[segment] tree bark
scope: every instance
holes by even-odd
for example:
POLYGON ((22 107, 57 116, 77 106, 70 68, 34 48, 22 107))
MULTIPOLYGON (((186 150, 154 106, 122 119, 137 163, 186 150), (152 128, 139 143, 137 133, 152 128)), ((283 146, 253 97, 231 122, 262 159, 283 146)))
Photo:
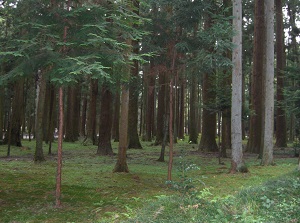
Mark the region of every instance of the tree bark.
POLYGON ((233 38, 233 42, 236 46, 233 51, 232 58, 233 63, 232 86, 232 98, 231 121, 231 136, 232 148, 231 173, 242 172, 246 170, 243 159, 242 142, 242 122, 241 124, 242 118, 242 0, 233 0, 233 26, 237 34, 233 38))
POLYGON ((194 74, 193 73, 191 80, 190 89, 191 87, 190 96, 190 100, 189 125, 189 143, 193 144, 197 144, 198 142, 198 131, 197 112, 198 107, 197 98, 197 85, 198 83, 194 74))
POLYGON ((159 74, 159 87, 158 98, 157 115, 156 134, 156 138, 155 145, 159 145, 162 143, 164 135, 163 128, 164 130, 164 119, 166 103, 166 71, 160 71, 159 74))
POLYGON ((152 141, 154 134, 154 125, 155 119, 154 121, 155 101, 155 76, 156 76, 154 72, 154 63, 151 59, 150 64, 150 71, 148 72, 147 81, 147 100, 146 119, 146 136, 145 141, 152 141))
POLYGON ((21 147, 22 147, 21 138, 21 130, 22 118, 24 114, 24 101, 23 103, 24 96, 23 98, 24 91, 23 86, 25 81, 21 79, 14 83, 14 94, 12 103, 12 107, 11 109, 12 111, 10 119, 10 123, 9 126, 11 127, 5 136, 4 140, 4 144, 7 144, 10 137, 10 145, 21 147))
POLYGON ((274 41, 274 0, 269 1, 265 1, 264 9, 265 19, 265 30, 266 32, 265 37, 266 45, 265 43, 266 51, 265 49, 264 68, 264 75, 263 80, 264 86, 263 91, 264 89, 263 96, 264 100, 263 102, 264 106, 263 111, 264 116, 263 119, 263 135, 262 144, 261 148, 263 149, 261 165, 273 165, 273 144, 274 122, 274 41))
POLYGON ((263 71, 263 65, 264 61, 263 58, 265 46, 264 40, 265 38, 264 32, 265 34, 264 17, 264 0, 255 0, 255 9, 254 32, 254 38, 253 69, 251 79, 251 103, 250 108, 252 112, 250 119, 250 127, 249 138, 247 148, 248 151, 253 153, 260 154, 262 150, 261 151, 262 121, 263 120, 262 113, 263 108, 262 105, 262 97, 263 92, 262 91, 263 87, 262 83, 263 71))
POLYGON ((284 52, 284 40, 283 33, 284 35, 283 26, 283 19, 282 4, 282 0, 276 0, 276 56, 276 65, 277 87, 277 93, 276 97, 277 101, 276 122, 276 142, 275 146, 280 148, 287 147, 287 143, 286 122, 286 116, 284 106, 284 91, 283 93, 284 85, 284 72, 285 64, 284 57, 285 59, 284 52))
POLYGON ((97 104, 98 84, 98 80, 92 79, 91 78, 90 86, 90 90, 89 107, 87 121, 86 135, 85 139, 83 143, 85 145, 89 144, 91 142, 94 146, 96 143, 96 118, 97 104))
POLYGON ((4 88, 1 88, 0 91, 0 141, 4 140, 3 139, 3 135, 4 123, 4 88))
POLYGON ((35 133, 36 139, 36 145, 34 157, 34 161, 37 162, 43 161, 45 160, 43 152, 43 128, 44 110, 45 103, 46 89, 46 84, 45 71, 39 71, 38 74, 37 88, 36 109, 35 133))
POLYGON ((67 105, 66 122, 66 126, 65 141, 68 142, 74 142, 78 140, 78 134, 79 136, 78 127, 78 122, 79 118, 78 109, 79 111, 78 104, 78 86, 71 86, 69 87, 68 88, 68 101, 67 105))
POLYGON ((84 93, 83 98, 81 113, 81 117, 80 130, 80 135, 84 137, 86 136, 86 127, 87 111, 87 95, 85 94, 84 93))
MULTIPOLYGON (((140 83, 139 78, 139 68, 138 61, 134 60, 132 69, 131 70, 131 81, 129 91, 129 103, 128 132, 129 139, 128 140, 128 149, 132 148, 133 149, 142 149, 142 146, 139 139, 138 132, 138 103, 139 87, 140 83)), ((140 53, 139 52, 139 45, 138 41, 132 41, 133 51, 136 54, 140 53)), ((133 2, 137 3, 137 0, 133 2)))
POLYGON ((124 85, 122 86, 121 101, 121 109, 120 126, 119 128, 120 132, 119 141, 118 153, 118 157, 117 162, 114 169, 114 172, 129 172, 129 171, 126 159, 126 154, 128 139, 128 117, 129 93, 129 89, 124 85))
POLYGON ((113 155, 113 152, 111 144, 111 138, 112 118, 112 93, 109 89, 107 85, 104 84, 102 87, 101 96, 101 100, 100 119, 99 136, 97 154, 102 155, 113 155))
MULTIPOLYGON (((207 72, 203 75, 202 96, 203 101, 202 126, 202 133, 200 141, 198 148, 199 151, 212 152, 218 152, 219 149, 217 145, 215 137, 216 137, 216 112, 209 109, 209 108, 213 102, 214 103, 216 98, 216 94, 210 90, 215 88, 214 84, 215 80, 214 82, 215 77, 213 73, 207 73, 207 72)), ((207 15, 207 16, 206 20, 204 24, 204 29, 208 29, 211 27, 212 23, 212 19, 210 15, 207 15)))
POLYGON ((120 85, 121 84, 117 83, 117 89, 118 89, 115 93, 114 98, 114 111, 113 120, 112 133, 112 137, 114 140, 114 142, 119 142, 119 128, 120 110, 120 95, 119 90, 120 85))

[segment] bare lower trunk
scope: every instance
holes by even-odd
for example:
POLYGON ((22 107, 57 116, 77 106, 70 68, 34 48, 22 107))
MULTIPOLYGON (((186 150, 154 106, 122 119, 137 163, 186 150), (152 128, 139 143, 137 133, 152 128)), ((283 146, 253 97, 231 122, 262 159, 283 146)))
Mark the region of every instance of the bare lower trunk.
POLYGON ((269 165, 273 164, 273 144, 274 122, 274 42, 273 44, 274 38, 274 1, 265 1, 265 16, 266 38, 266 42, 265 46, 266 48, 265 53, 266 53, 265 57, 264 66, 264 82, 263 80, 264 86, 264 92, 263 96, 264 100, 263 105, 264 103, 264 108, 263 112, 264 116, 263 127, 262 126, 263 132, 262 147, 263 151, 262 156, 262 165, 269 165))
POLYGON ((237 33, 233 38, 233 42, 236 46, 233 51, 232 56, 233 67, 232 82, 232 97, 231 120, 231 140, 232 146, 231 173, 242 172, 248 172, 243 160, 242 141, 242 122, 241 124, 242 118, 242 0, 233 0, 233 15, 234 19, 233 21, 233 25, 237 33))
POLYGON ((262 93, 263 85, 262 87, 263 67, 263 63, 264 48, 265 50, 264 43, 264 34, 265 30, 264 23, 264 0, 255 0, 255 10, 254 37, 253 70, 251 78, 251 106, 250 108, 253 112, 250 118, 250 127, 249 138, 247 147, 247 151, 258 154, 261 154, 262 150, 261 151, 262 119, 263 121, 262 112, 262 93))
POLYGON ((98 80, 96 80, 92 79, 90 85, 90 93, 89 106, 89 110, 87 120, 86 136, 84 141, 83 144, 85 145, 91 143, 94 145, 96 144, 96 111, 98 88, 98 80))
POLYGON ((111 144, 111 138, 112 118, 112 94, 111 92, 106 85, 102 86, 101 96, 100 123, 99 132, 99 136, 97 154, 102 155, 112 155, 113 153, 112 147, 111 144))
POLYGON ((35 162, 39 161, 43 161, 45 160, 43 152, 43 126, 44 110, 46 91, 46 81, 44 71, 41 71, 39 75, 38 86, 37 96, 37 100, 36 107, 37 105, 36 112, 36 123, 35 121, 36 128, 35 126, 36 134, 36 146, 35 150, 34 159, 35 162))
POLYGON ((113 171, 116 172, 129 172, 129 171, 126 159, 126 154, 128 139, 128 114, 129 94, 129 89, 124 85, 122 86, 121 103, 121 107, 120 128, 119 144, 118 151, 118 157, 117 162, 113 171))
POLYGON ((286 122, 286 116, 284 106, 284 91, 283 93, 284 85, 284 70, 285 64, 284 57, 284 44, 283 19, 282 4, 282 0, 276 0, 276 56, 276 64, 277 86, 277 101, 276 124, 276 142, 275 146, 280 148, 287 147, 287 143, 286 122))

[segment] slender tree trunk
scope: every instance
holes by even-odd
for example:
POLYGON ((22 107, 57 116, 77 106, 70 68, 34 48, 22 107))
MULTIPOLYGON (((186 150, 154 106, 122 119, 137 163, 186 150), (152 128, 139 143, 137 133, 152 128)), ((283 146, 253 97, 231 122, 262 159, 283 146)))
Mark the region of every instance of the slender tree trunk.
POLYGON ((81 113, 81 117, 80 130, 80 135, 82 136, 86 136, 86 127, 87 111, 87 95, 85 94, 84 93, 83 98, 81 113))
POLYGON ((286 122, 286 116, 284 106, 284 91, 283 93, 284 85, 284 69, 285 65, 284 56, 284 38, 283 23, 282 0, 276 0, 276 56, 276 65, 277 87, 277 96, 276 129, 276 142, 275 146, 280 148, 281 147, 287 147, 287 143, 286 122))
POLYGON ((191 88, 190 95, 190 107, 189 130, 189 143, 193 144, 197 144, 198 136, 198 131, 197 112, 198 107, 197 100, 197 83, 195 75, 192 75, 190 87, 191 88))
POLYGON ((48 153, 49 155, 52 154, 51 148, 53 140, 54 140, 54 136, 55 128, 56 119, 55 117, 57 116, 56 107, 56 98, 55 87, 53 86, 51 86, 50 93, 50 101, 49 118, 48 134, 47 138, 49 142, 49 146, 48 153))
MULTIPOLYGON (((170 137, 169 144, 170 142, 169 149, 169 154, 168 171, 168 175, 167 180, 170 181, 172 180, 172 175, 173 157, 173 79, 171 76, 170 84, 170 88, 169 107, 170 111, 169 122, 169 139, 170 137)), ((172 70, 174 70, 173 68, 172 70)))
POLYGON ((35 123, 36 127, 35 126, 36 136, 36 145, 34 157, 34 161, 37 162, 43 161, 45 160, 43 152, 43 128, 44 110, 45 103, 46 89, 46 83, 45 70, 38 72, 37 90, 36 109, 36 119, 35 123))
POLYGON ((113 155, 113 152, 111 144, 111 138, 112 118, 112 94, 108 87, 104 84, 102 87, 101 96, 101 100, 100 119, 99 136, 97 154, 102 155, 113 155))
POLYGON ((264 20, 264 0, 255 0, 255 9, 254 32, 254 50, 253 57, 254 59, 253 64, 253 68, 251 80, 251 104, 250 108, 252 112, 250 119, 250 128, 248 144, 247 149, 248 151, 253 153, 260 154, 261 152, 262 120, 263 120, 262 113, 263 108, 262 105, 262 97, 263 92, 262 91, 263 87, 262 83, 263 71, 263 67, 264 59, 263 61, 264 49, 265 49, 264 45, 265 34, 264 36, 265 31, 264 20))
POLYGON ((180 99, 179 106, 179 118, 178 133, 178 137, 179 139, 183 139, 185 138, 184 131, 184 125, 185 107, 185 82, 183 78, 182 78, 180 82, 180 87, 179 92, 180 90, 179 97, 179 101, 180 99))
MULTIPOLYGON (((114 140, 114 142, 119 142, 119 129, 120 111, 120 94, 118 89, 115 93, 114 98, 114 109, 113 122, 112 133, 112 137, 114 140)), ((121 84, 117 83, 117 89, 120 85, 121 84)))
POLYGON ((221 139, 222 137, 221 150, 221 157, 226 158, 227 156, 226 150, 231 149, 231 109, 226 108, 222 113, 222 128, 221 135, 222 133, 221 139))
POLYGON ((58 138, 58 144, 57 161, 57 165, 56 184, 56 207, 60 207, 61 205, 61 183, 62 163, 62 147, 64 131, 63 126, 64 120, 64 116, 63 97, 63 89, 61 86, 59 89, 59 119, 58 138))
POLYGON ((262 165, 269 165, 273 164, 273 144, 274 122, 274 41, 274 0, 270 1, 265 1, 265 5, 264 9, 265 15, 265 28, 266 33, 265 37, 266 44, 264 67, 264 75, 263 79, 264 87, 263 102, 264 106, 263 111, 264 116, 263 125, 262 130, 263 128, 262 150, 263 148, 262 159, 262 165))
POLYGON ((67 105, 66 122, 66 128, 65 141, 68 142, 74 142, 78 140, 77 130, 78 130, 77 124, 78 126, 78 119, 79 121, 77 114, 78 109, 77 106, 77 87, 73 86, 69 86, 71 87, 68 87, 68 97, 67 101, 68 101, 67 105))
POLYGON ((121 108, 120 127, 119 126, 120 133, 119 138, 118 157, 117 162, 114 169, 114 172, 129 172, 129 171, 126 159, 126 153, 128 141, 128 117, 129 93, 129 89, 124 85, 122 86, 121 101, 121 108))
POLYGON ((160 156, 157 161, 162 162, 166 161, 165 160, 164 158, 165 156, 165 149, 167 142, 168 133, 169 129, 169 114, 166 114, 164 120, 164 139, 163 137, 162 145, 161 149, 160 156))
POLYGON ((4 88, 1 88, 0 91, 0 141, 4 140, 3 139, 3 135, 4 123, 4 88))
POLYGON ((11 127, 5 136, 4 140, 4 144, 7 144, 9 140, 8 139, 8 135, 10 135, 10 144, 15 146, 22 147, 21 138, 21 130, 22 118, 24 114, 24 105, 23 101, 24 97, 23 96, 24 90, 23 88, 24 80, 21 79, 14 83, 14 95, 12 103, 12 107, 11 109, 12 111, 10 119, 10 124, 9 124, 11 127))
MULTIPOLYGON (((138 132, 138 97, 140 85, 139 74, 139 69, 138 62, 136 59, 131 70, 131 81, 129 91, 129 103, 128 132, 129 139, 128 140, 128 149, 132 148, 133 149, 142 149, 142 146, 139 139, 138 132)), ((139 45, 138 41, 132 41, 133 51, 136 54, 140 53, 139 52, 139 45)))
MULTIPOLYGON (((231 149, 231 109, 230 105, 225 105, 223 110, 222 111, 222 121, 221 126, 222 124, 221 136, 222 140, 220 151, 220 156, 226 158, 227 156, 227 152, 226 154, 227 149, 231 149)), ((223 97, 228 98, 226 97, 230 98, 231 96, 231 92, 226 89, 231 89, 232 83, 232 73, 228 72, 228 68, 223 71, 224 77, 222 77, 222 81, 223 80, 220 87, 223 89, 225 88, 224 95, 223 97)), ((223 0, 224 7, 227 8, 231 8, 232 6, 232 1, 230 0, 223 0)), ((232 59, 232 53, 229 49, 225 54, 227 58, 232 59)), ((232 16, 232 12, 231 11, 227 11, 225 15, 228 17, 232 16)))
POLYGON ((157 117, 156 138, 155 145, 158 145, 162 143, 163 138, 164 134, 163 130, 164 124, 163 123, 165 113, 165 109, 166 103, 165 104, 166 98, 166 72, 164 71, 160 71, 159 74, 159 87, 158 98, 157 117))
POLYGON ((152 141, 154 133, 154 122, 155 100, 155 79, 154 66, 154 62, 152 61, 150 61, 150 69, 149 73, 147 77, 147 88, 148 86, 147 93, 147 98, 146 123, 146 141, 152 141))
POLYGON ((232 86, 232 98, 231 121, 231 136, 232 148, 231 173, 242 172, 246 172, 247 168, 245 167, 243 159, 242 142, 242 122, 241 124, 242 118, 242 0, 233 0, 233 26, 237 34, 233 38, 233 42, 236 46, 233 51, 232 58, 233 63, 232 86))
MULTIPOLYGON (((129 169, 127 163, 126 154, 128 143, 128 122, 129 100, 129 87, 128 89, 127 83, 122 83, 121 92, 121 108, 120 125, 119 130, 120 132, 119 137, 118 156, 116 164, 114 168, 113 172, 129 172, 129 169)), ((124 78, 125 82, 130 80, 130 65, 128 64, 127 65, 123 67, 124 78)), ((129 48, 125 54, 124 53, 125 58, 125 62, 127 62, 128 63, 130 50, 129 48)), ((131 39, 127 39, 125 43, 129 46, 133 46, 132 45, 131 39)))
POLYGON ((90 87, 90 91, 89 108, 87 120, 87 130, 85 139, 83 143, 85 145, 89 144, 91 141, 94 146, 96 142, 96 119, 97 103, 98 85, 98 80, 91 79, 90 87))

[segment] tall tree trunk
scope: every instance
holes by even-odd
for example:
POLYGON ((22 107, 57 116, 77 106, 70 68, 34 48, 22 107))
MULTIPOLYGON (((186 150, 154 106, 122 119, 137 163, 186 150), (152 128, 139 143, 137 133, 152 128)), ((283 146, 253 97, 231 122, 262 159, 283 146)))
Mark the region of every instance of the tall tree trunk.
MULTIPOLYGON (((202 133, 200 142, 198 148, 199 151, 212 152, 217 152, 218 148, 215 137, 216 135, 216 114, 215 112, 210 110, 209 108, 211 104, 215 101, 216 95, 210 90, 215 88, 214 84, 215 80, 214 82, 215 77, 213 73, 210 73, 210 74, 206 72, 203 76, 203 85, 202 96, 203 100, 202 129, 202 133)), ((212 18, 208 15, 204 25, 204 29, 208 29, 211 27, 212 23, 212 18)))
POLYGON ((43 128, 44 110, 45 103, 46 89, 46 81, 45 72, 44 70, 38 72, 37 90, 36 107, 35 131, 36 141, 36 146, 35 150, 34 159, 35 162, 39 161, 43 161, 45 160, 43 152, 43 128))
POLYGON ((147 79, 147 101, 146 120, 146 136, 145 141, 152 141, 154 133, 154 125, 155 119, 154 121, 155 101, 155 80, 154 63, 152 59, 150 62, 150 71, 146 74, 148 74, 147 79))
POLYGON ((198 107, 197 98, 197 85, 198 83, 194 74, 192 76, 190 87, 191 88, 190 95, 190 100, 189 127, 189 143, 193 144, 197 144, 198 136, 198 131, 197 112, 198 107))
POLYGON ((282 0, 275 0, 276 6, 276 65, 277 87, 277 92, 276 99, 277 97, 276 128, 276 142, 275 146, 280 148, 281 147, 287 147, 287 143, 286 122, 286 116, 284 106, 284 91, 283 93, 284 85, 284 72, 285 64, 284 57, 285 59, 284 52, 284 40, 283 33, 284 35, 283 26, 283 19, 282 4, 282 0))
POLYGON ((7 144, 10 137, 10 144, 15 146, 22 147, 21 138, 21 130, 22 118, 24 114, 24 105, 23 101, 24 97, 23 96, 24 90, 23 88, 24 80, 21 79, 14 83, 14 94, 12 103, 12 107, 11 109, 12 111, 10 119, 10 122, 9 126, 12 126, 11 127, 5 136, 4 140, 4 144, 7 144))
POLYGON ((3 139, 3 135, 4 123, 4 88, 1 88, 0 91, 0 141, 4 140, 3 139))
POLYGON ((265 38, 264 32, 265 34, 264 17, 264 0, 255 0, 255 9, 254 32, 254 39, 253 68, 251 80, 251 104, 250 108, 252 112, 250 119, 250 126, 249 139, 247 147, 248 151, 253 153, 260 154, 261 153, 262 119, 263 121, 262 112, 263 109, 262 104, 262 97, 263 92, 262 91, 263 87, 262 83, 263 71, 263 65, 264 61, 263 58, 265 46, 264 40, 265 38))
MULTIPOLYGON (((168 171, 168 175, 167 180, 170 181, 172 180, 172 176, 173 158, 173 77, 170 77, 170 88, 169 93, 170 91, 169 102, 170 115, 169 118, 169 144, 170 142, 169 149, 169 154, 168 171)), ((171 70, 174 70, 174 62, 173 65, 173 69, 171 70)))
POLYGON ((264 83, 263 92, 263 122, 263 126, 262 128, 263 132, 262 136, 263 136, 261 149, 263 149, 262 154, 262 165, 269 165, 273 164, 273 145, 274 123, 274 0, 270 1, 265 1, 264 13, 265 17, 265 32, 266 30, 265 39, 266 43, 265 44, 266 50, 265 48, 264 66, 264 70, 263 85, 264 83))
POLYGON ((92 79, 91 78, 90 86, 90 90, 89 105, 87 121, 87 126, 86 130, 87 130, 85 139, 83 143, 85 145, 89 144, 91 141, 94 146, 96 142, 96 118, 97 104, 98 84, 98 80, 92 79))
POLYGON ((247 170, 244 164, 243 158, 242 143, 242 122, 242 92, 242 0, 233 0, 233 27, 235 28, 236 34, 233 38, 233 42, 236 46, 233 51, 232 58, 233 63, 232 86, 232 98, 231 121, 231 132, 232 152, 231 169, 231 173, 242 172, 246 172, 247 170))
POLYGON ((56 107, 56 97, 55 88, 52 84, 50 87, 50 98, 49 115, 49 119, 48 132, 47 141, 49 142, 48 153, 48 154, 52 154, 51 148, 53 140, 54 140, 54 136, 56 119, 55 117, 57 116, 56 107))
POLYGON ((119 126, 120 133, 119 138, 118 157, 117 162, 114 169, 114 172, 129 172, 129 171, 126 159, 126 153, 128 141, 128 116, 129 94, 129 90, 126 85, 122 85, 121 102, 121 108, 120 127, 119 126))
POLYGON ((210 74, 205 73, 203 79, 203 89, 202 93, 203 101, 204 108, 203 106, 202 121, 202 134, 198 149, 200 150, 198 151, 213 152, 217 152, 218 148, 215 137, 216 135, 216 112, 212 111, 207 108, 211 102, 215 99, 215 97, 214 93, 212 93, 210 89, 214 88, 213 87, 213 82, 210 77, 210 74))
POLYGON ((62 149, 64 130, 63 126, 64 122, 64 116, 63 93, 63 89, 61 86, 59 89, 59 119, 58 138, 58 144, 57 161, 57 165, 56 184, 56 207, 60 207, 61 205, 61 183, 62 163, 62 149))
POLYGON ((180 82, 179 95, 179 115, 178 132, 178 137, 179 139, 183 139, 185 138, 184 131, 184 125, 185 107, 185 83, 184 78, 181 78, 180 82))
MULTIPOLYGON (((119 133, 120 131, 119 137, 118 156, 116 164, 114 168, 113 172, 129 172, 129 168, 128 168, 126 155, 128 143, 128 122, 129 100, 129 89, 127 85, 127 83, 122 83, 121 92, 121 111, 120 122, 119 133)), ((130 65, 128 64, 123 67, 124 78, 125 82, 130 80, 130 65)), ((129 57, 130 49, 128 49, 128 50, 124 52, 125 62, 129 63, 129 57)), ((125 43, 129 46, 133 46, 132 45, 131 39, 127 39, 125 43)))
POLYGON ((159 74, 159 88, 158 97, 157 116, 156 134, 156 138, 155 145, 158 145, 162 143, 164 135, 163 128, 164 130, 164 119, 166 103, 166 71, 160 71, 159 74))
MULTIPOLYGON (((128 149, 132 148, 133 149, 142 149, 142 146, 139 139, 138 130, 138 98, 140 86, 139 69, 139 64, 137 60, 133 60, 133 66, 131 70, 131 81, 129 91, 129 103, 128 132, 129 139, 128 140, 128 149)), ((139 54, 139 42, 135 40, 132 41, 133 53, 137 55, 139 54)), ((135 0, 133 2, 135 8, 134 11, 137 15, 138 13, 139 5, 139 1, 135 0)))
POLYGON ((100 119, 99 136, 97 154, 102 155, 113 155, 113 152, 111 144, 111 138, 112 118, 112 93, 106 85, 105 84, 102 86, 101 95, 101 100, 100 119))
POLYGON ((227 156, 226 150, 231 149, 231 109, 227 108, 222 112, 222 126, 221 135, 222 140, 221 147, 221 157, 226 158, 227 156))
POLYGON ((85 94, 84 93, 83 98, 81 113, 81 117, 80 130, 80 135, 82 136, 86 136, 86 127, 87 111, 87 95, 85 94))
POLYGON ((112 133, 112 137, 114 140, 114 142, 119 142, 119 129, 120 111, 120 95, 119 90, 120 85, 121 84, 117 83, 117 89, 118 89, 115 93, 114 98, 114 109, 113 120, 112 133))
POLYGON ((79 121, 77 114, 78 109, 77 108, 77 87, 73 86, 69 86, 71 87, 68 87, 67 109, 66 118, 66 128, 65 141, 68 142, 74 142, 78 140, 77 129, 78 131, 78 119, 79 121))
MULTIPOLYGON (((221 137, 222 141, 220 150, 220 156, 225 158, 226 156, 227 158, 227 152, 226 154, 227 149, 231 149, 231 109, 230 105, 224 105, 224 108, 222 112, 222 123, 221 137)), ((228 68, 223 71, 224 77, 222 77, 222 81, 223 80, 221 84, 222 84, 221 89, 225 88, 224 95, 223 97, 228 98, 232 97, 231 96, 231 92, 226 90, 231 88, 232 84, 232 73, 228 72, 228 68)), ((223 0, 224 7, 227 8, 231 8, 232 6, 232 1, 230 0, 223 0)), ((225 54, 227 58, 232 59, 232 53, 229 49, 225 54)), ((232 11, 228 11, 224 14, 228 17, 232 16, 232 11)))

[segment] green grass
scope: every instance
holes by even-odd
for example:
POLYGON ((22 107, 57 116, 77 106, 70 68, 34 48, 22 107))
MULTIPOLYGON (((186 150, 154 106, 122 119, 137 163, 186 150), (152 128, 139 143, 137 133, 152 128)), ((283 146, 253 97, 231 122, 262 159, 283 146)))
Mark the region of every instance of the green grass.
MULTIPOLYGON (((32 161, 35 146, 35 142, 22 141, 24 146, 30 148, 29 150, 22 150, 16 147, 11 147, 11 157, 6 158, 6 146, 0 145, 0 222, 116 222, 131 221, 146 222, 138 219, 151 219, 155 215, 158 222, 168 222, 168 216, 174 217, 173 209, 175 205, 179 210, 174 209, 175 213, 184 212, 188 214, 187 222, 200 222, 200 213, 203 219, 210 219, 206 213, 219 211, 218 216, 225 222, 238 221, 243 218, 252 218, 249 213, 261 214, 258 209, 267 210, 269 203, 274 209, 279 208, 289 211, 292 221, 294 212, 287 207, 299 205, 299 200, 287 200, 281 203, 272 198, 280 193, 271 194, 272 199, 264 196, 266 192, 257 192, 269 186, 277 185, 272 191, 281 191, 284 186, 280 186, 274 183, 264 184, 268 181, 273 182, 285 175, 292 182, 291 193, 298 189, 299 176, 295 174, 289 174, 297 167, 297 159, 290 157, 276 159, 277 166, 261 167, 255 156, 246 156, 246 162, 250 170, 250 173, 232 175, 227 173, 230 166, 230 159, 223 159, 224 165, 219 165, 215 155, 205 155, 195 153, 196 147, 180 141, 175 147, 173 177, 174 181, 179 181, 180 174, 178 170, 179 162, 183 159, 198 166, 200 170, 190 170, 188 174, 195 184, 195 189, 201 196, 202 204, 198 202, 200 198, 190 197, 184 198, 176 191, 170 190, 165 183, 167 175, 167 163, 156 162, 160 152, 160 147, 149 147, 150 143, 143 143, 144 150, 128 150, 128 156, 129 174, 119 173, 112 173, 117 157, 102 157, 96 156, 96 146, 84 146, 79 143, 63 143, 62 201, 62 208, 55 208, 56 155, 46 155, 47 145, 44 147, 46 162, 36 164, 32 161), (254 193, 261 194, 254 200, 242 194, 253 190, 248 186, 255 186, 254 193), (250 210, 246 214, 237 208, 236 204, 250 210), (208 212, 199 211, 196 207, 201 207, 208 212), (235 219, 227 217, 232 215, 236 215, 235 219), (257 200, 266 205, 256 204, 257 200), (180 159, 183 150, 186 154, 180 159), (163 215, 165 219, 160 219, 163 215)), ((56 154, 56 144, 53 143, 53 153, 56 154)), ((117 144, 113 143, 114 151, 117 152, 117 144)))

